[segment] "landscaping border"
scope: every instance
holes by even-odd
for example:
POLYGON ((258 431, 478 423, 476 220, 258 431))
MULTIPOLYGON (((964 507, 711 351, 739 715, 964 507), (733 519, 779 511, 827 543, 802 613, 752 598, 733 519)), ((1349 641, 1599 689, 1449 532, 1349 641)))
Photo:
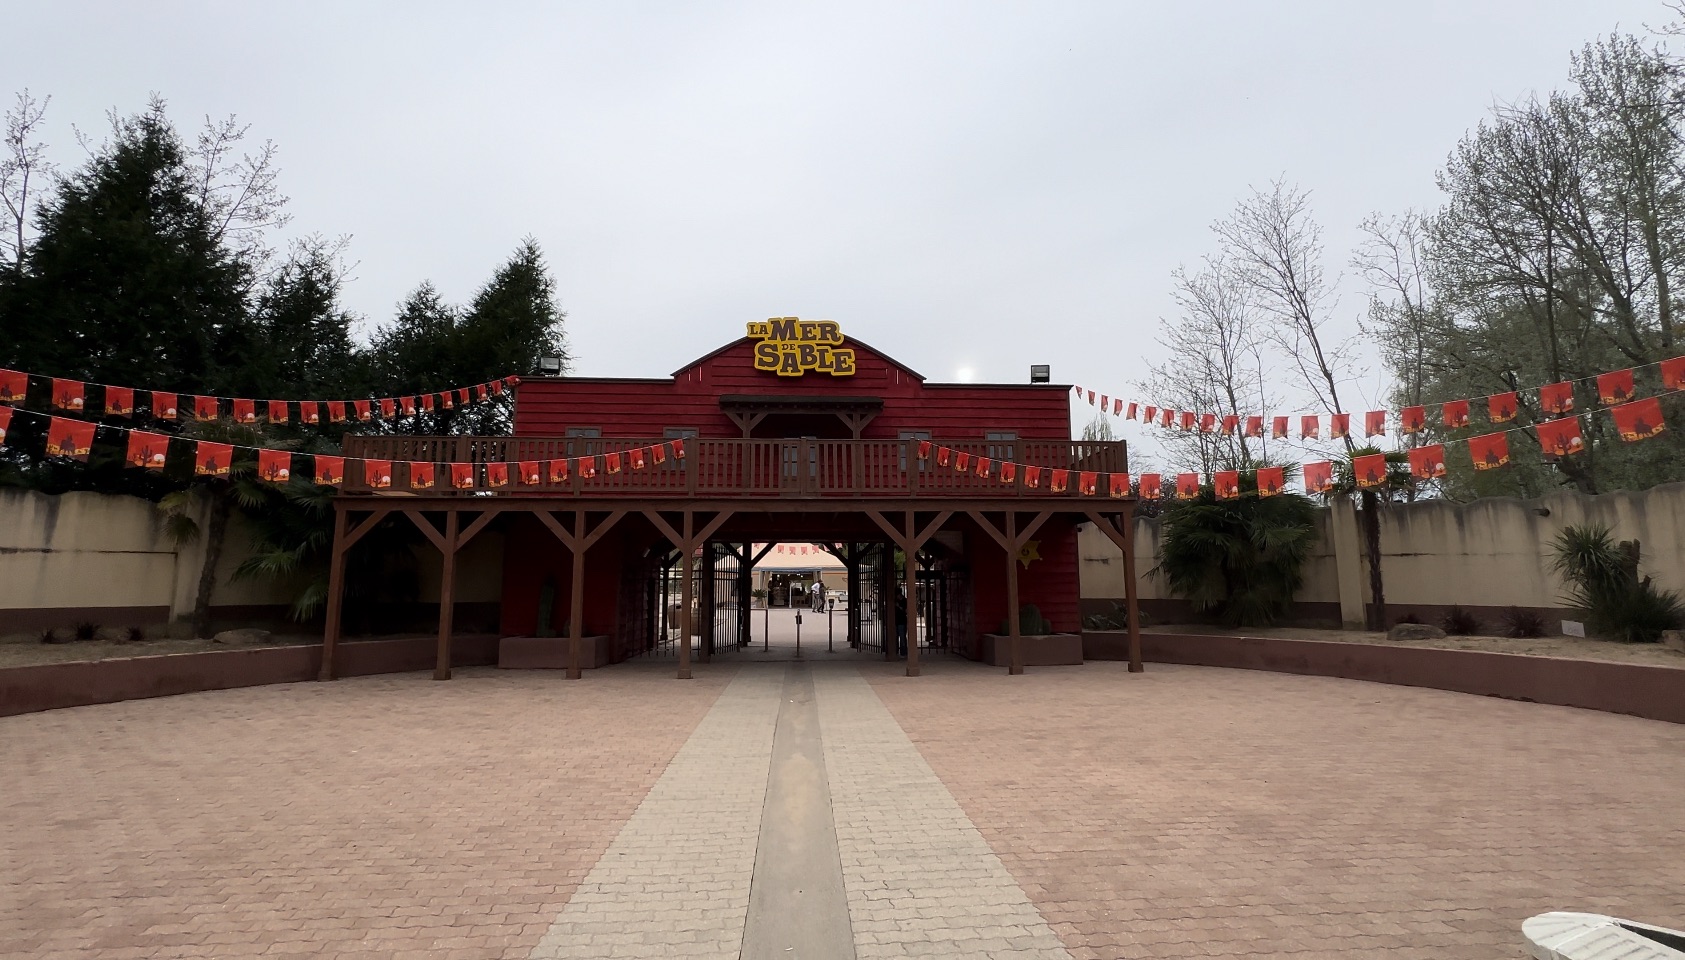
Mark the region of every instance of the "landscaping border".
MULTIPOLYGON (((314 680, 321 665, 322 646, 318 643, 30 665, 0 669, 0 717, 54 709, 223 689, 314 680)), ((345 677, 432 669, 435 661, 436 639, 431 637, 342 642, 338 649, 338 674, 345 677)), ((483 666, 497 663, 497 636, 456 636, 453 641, 453 666, 483 666)))
MULTIPOLYGON (((1149 662, 1235 668, 1370 681, 1589 709, 1685 724, 1685 669, 1667 666, 1391 645, 1217 635, 1141 632, 1143 659, 1149 662)), ((1126 642, 1121 633, 1088 631, 1083 634, 1085 660, 1127 660, 1126 642)))

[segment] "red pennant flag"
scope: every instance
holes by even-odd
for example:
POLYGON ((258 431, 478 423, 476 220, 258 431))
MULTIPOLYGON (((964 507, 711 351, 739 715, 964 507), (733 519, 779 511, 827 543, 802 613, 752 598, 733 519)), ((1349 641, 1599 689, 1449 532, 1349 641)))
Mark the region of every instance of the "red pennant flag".
POLYGON ((258 477, 263 480, 276 483, 285 483, 290 480, 291 454, 285 450, 260 449, 258 459, 258 477))
POLYGON ((13 414, 13 409, 9 406, 0 406, 0 443, 4 443, 7 430, 13 414))
POLYGON ((431 462, 412 462, 407 463, 410 489, 430 489, 434 487, 436 482, 436 473, 435 464, 431 462))
POLYGON ((1376 437, 1386 433, 1386 412, 1382 410, 1370 411, 1365 414, 1365 432, 1367 437, 1376 437))
POLYGON ((194 397, 194 416, 197 421, 206 422, 218 419, 219 413, 219 405, 218 398, 204 395, 194 397))
POLYGON ((1272 439, 1287 439, 1289 431, 1289 417, 1285 416, 1275 416, 1272 420, 1272 439))
POLYGON ((1138 406, 1137 402, 1131 402, 1128 406, 1125 418, 1132 421, 1137 420, 1138 406))
POLYGON ((0 369, 0 403, 11 404, 23 403, 27 394, 28 375, 23 372, 6 369, 0 369))
POLYGON ((210 442, 201 440, 196 442, 195 461, 195 474, 205 476, 228 476, 234 449, 230 444, 210 442))
POLYGON ((531 486, 541 484, 543 476, 539 461, 518 461, 518 474, 521 484, 531 486))
POLYGON ((967 472, 970 467, 970 463, 971 455, 967 452, 956 451, 954 458, 954 467, 957 472, 967 472))
POLYGON ((683 439, 672 439, 669 443, 673 451, 675 458, 682 459, 685 457, 685 447, 683 439))
POLYGON ((1258 496, 1263 497, 1268 497, 1280 494, 1285 486, 1285 471, 1283 467, 1262 467, 1257 470, 1258 496))
POLYGON ((1237 430, 1239 423, 1240 416, 1233 414, 1223 416, 1220 428, 1221 433, 1227 435, 1232 435, 1237 430))
POLYGON ((920 440, 917 445, 917 455, 919 460, 929 460, 932 448, 932 443, 928 440, 920 440))
POLYGON ((372 489, 389 489, 392 484, 392 462, 388 460, 362 460, 364 481, 367 486, 372 489))
POLYGON ((1404 434, 1413 435, 1425 429, 1426 420, 1425 407, 1418 405, 1403 408, 1401 415, 1401 426, 1404 434))
POLYGON ((1114 399, 1113 404, 1113 415, 1118 416, 1122 414, 1123 410, 1123 401, 1120 399, 1114 399))
POLYGON ((505 462, 487 462, 485 466, 487 487, 498 488, 507 486, 510 482, 509 465, 505 462))
POLYGON ((453 396, 452 392, 447 391, 438 393, 439 405, 442 409, 449 410, 454 408, 453 396))
POLYGON ((559 484, 566 483, 569 478, 569 459, 555 459, 548 462, 548 482, 552 484, 559 484))
POLYGON ((1337 413, 1330 416, 1330 439, 1342 439, 1348 437, 1350 432, 1350 415, 1346 413, 1337 413))
POLYGON ((1175 419, 1175 411, 1166 408, 1160 410, 1161 425, 1166 428, 1172 427, 1175 419))
POLYGON ((301 401, 299 405, 299 412, 300 422, 309 425, 315 425, 320 423, 321 411, 321 403, 314 401, 301 401))
POLYGON ((62 456, 80 460, 85 462, 91 449, 96 425, 91 422, 54 417, 50 421, 46 445, 46 455, 51 456, 62 456))
POLYGON ((502 395, 504 391, 504 382, 500 379, 490 383, 491 392, 495 395, 502 395))
POLYGON ((151 395, 151 416, 156 419, 163 420, 176 420, 178 416, 178 400, 176 394, 159 392, 154 391, 151 395))
POLYGON ((1014 482, 1016 478, 1016 464, 1012 462, 1003 462, 1000 464, 999 481, 1004 484, 1010 484, 1014 482))
POLYGON ((1026 465, 1025 472, 1024 484, 1026 488, 1033 489, 1039 488, 1042 471, 1042 467, 1035 465, 1026 465))
POLYGON ((1230 471, 1219 471, 1214 474, 1214 482, 1215 494, 1218 499, 1227 500, 1238 499, 1240 495, 1238 471, 1228 470, 1230 471))
POLYGON ((1159 473, 1141 474, 1139 488, 1139 497, 1143 499, 1154 500, 1160 499, 1162 495, 1161 484, 1163 479, 1159 473))
POLYGON ((1319 437, 1319 425, 1317 416, 1313 415, 1301 416, 1301 437, 1306 439, 1319 437))
POLYGON ((1259 415, 1248 415, 1245 420, 1244 435, 1250 438, 1261 438, 1263 434, 1263 417, 1259 415))
POLYGON ((1079 493, 1084 496, 1093 496, 1097 494, 1098 480, 1098 472, 1083 471, 1078 474, 1078 485, 1079 493))
POLYGON ((1200 415, 1199 422, 1199 430, 1203 433, 1212 433, 1216 429, 1217 421, 1217 416, 1212 413, 1205 413, 1200 415))
POLYGON ((1650 397, 1622 405, 1611 411, 1617 430, 1623 441, 1634 442, 1652 437, 1664 431, 1665 426, 1659 397, 1650 397))
POLYGON ((1412 475, 1418 479, 1429 480, 1441 478, 1447 475, 1442 443, 1410 449, 1409 454, 1409 462, 1412 475))
POLYGON ((125 387, 107 386, 104 390, 104 411, 106 415, 127 416, 134 414, 134 392, 132 388, 125 387))
POLYGON ((319 485, 336 486, 342 484, 344 477, 344 457, 338 456, 315 455, 313 459, 314 472, 313 477, 315 483, 319 485))
POLYGON ((1600 401, 1606 405, 1616 405, 1624 403, 1632 398, 1634 391, 1634 377, 1633 370, 1629 369, 1614 371, 1599 375, 1596 380, 1600 401))
POLYGON ((1317 462, 1303 464, 1303 476, 1306 494, 1322 494, 1331 491, 1334 485, 1332 464, 1328 462, 1317 462))
POLYGON ((1516 392, 1506 392, 1488 397, 1488 407, 1489 421, 1493 423, 1502 423, 1514 420, 1518 412, 1518 401, 1516 392))
POLYGON ((610 452, 605 454, 605 465, 607 473, 612 474, 618 474, 621 470, 621 454, 618 452, 610 452))
POLYGON ((597 473, 597 456, 587 456, 577 459, 577 475, 583 479, 593 479, 597 473))
MULTIPOLYGON (((1660 372, 1664 388, 1670 390, 1685 390, 1685 356, 1674 358, 1660 362, 1660 372)), ((5 395, 4 376, 7 371, 0 371, 0 403, 5 401, 5 395)))
POLYGON ((379 400, 380 416, 385 419, 395 418, 397 409, 395 400, 391 398, 383 398, 379 400))
POLYGON ((1470 438, 1469 449, 1475 470, 1486 470, 1499 468, 1509 463, 1507 436, 1504 431, 1470 438))
POLYGON ((469 388, 458 388, 457 395, 457 399, 460 405, 466 405, 470 403, 470 399, 469 388))
POLYGON ((1082 393, 1082 388, 1078 385, 1073 385, 1072 389, 1078 395, 1079 399, 1082 393))
POLYGON ((250 399, 237 399, 232 400, 232 411, 235 422, 243 424, 251 424, 257 421, 255 410, 255 402, 250 399))
POLYGON ((487 386, 483 384, 475 385, 476 401, 483 402, 488 398, 489 390, 487 386))
POLYGON ((1198 499, 1200 492, 1200 479, 1198 473, 1190 472, 1186 472, 1177 474, 1176 481, 1176 498, 1180 500, 1189 500, 1198 499))
POLYGON ((1183 411, 1180 416, 1180 422, 1181 428, 1185 431, 1191 431, 1195 429, 1197 422, 1197 415, 1192 412, 1183 411))
POLYGON ((371 405, 370 401, 366 399, 359 399, 352 402, 356 417, 358 421, 368 421, 372 419, 371 405))
POLYGON ((992 462, 990 458, 982 457, 978 457, 975 472, 976 476, 987 478, 991 475, 992 469, 992 462))
POLYGON ((654 463, 659 464, 666 462, 667 458, 667 444, 661 444, 651 448, 652 458, 654 463))
POLYGON ((474 463, 453 462, 448 464, 451 483, 454 489, 471 489, 475 486, 474 463))
POLYGON ((1051 493, 1065 493, 1068 488, 1069 471, 1065 469, 1052 469, 1050 472, 1050 483, 1049 488, 1051 493))
POLYGON ((1130 491, 1130 476, 1126 473, 1109 473, 1108 478, 1108 493, 1111 498, 1120 499, 1128 498, 1130 491))
POLYGON ((647 448, 639 448, 628 453, 628 458, 632 469, 637 470, 641 470, 645 468, 647 460, 647 448))
POLYGON ((79 412, 85 409, 84 383, 78 381, 58 379, 52 379, 51 405, 56 408, 74 412, 79 412))
POLYGON ((420 409, 426 412, 432 412, 434 409, 434 394, 426 394, 419 397, 420 409))
POLYGON ((169 436, 137 430, 129 432, 128 439, 126 461, 129 465, 140 468, 162 470, 166 464, 169 436))
POLYGON ((266 403, 269 423, 287 423, 289 419, 288 401, 271 400, 266 403))
POLYGON ((1359 488, 1368 489, 1381 487, 1386 484, 1388 472, 1384 454, 1371 454, 1353 458, 1352 462, 1355 481, 1359 488))
POLYGON ((1543 452, 1546 457, 1554 458, 1582 452, 1584 448, 1578 416, 1573 416, 1536 424, 1535 429, 1543 452))
POLYGON ((1573 384, 1570 380, 1539 388, 1541 409, 1543 413, 1555 416, 1565 415, 1574 409, 1573 384))
POLYGON ((1108 395, 1101 394, 1100 398, 1099 407, 1102 414, 1104 414, 1110 406, 1110 399, 1108 395))
POLYGON ((403 416, 414 416, 417 412, 416 398, 412 396, 399 397, 399 409, 403 416))
POLYGON ((347 421, 344 401, 327 401, 328 414, 330 423, 338 423, 347 421))
POLYGON ((1470 404, 1467 399, 1444 402, 1442 406, 1442 418, 1444 426, 1455 429, 1468 426, 1470 421, 1470 404))
POLYGON ((1092 406, 1095 402, 1096 396, 1093 390, 1086 391, 1087 397, 1087 402, 1092 406))
POLYGON ((1158 410, 1157 406, 1149 405, 1144 408, 1142 422, 1148 424, 1153 423, 1157 417, 1158 410))

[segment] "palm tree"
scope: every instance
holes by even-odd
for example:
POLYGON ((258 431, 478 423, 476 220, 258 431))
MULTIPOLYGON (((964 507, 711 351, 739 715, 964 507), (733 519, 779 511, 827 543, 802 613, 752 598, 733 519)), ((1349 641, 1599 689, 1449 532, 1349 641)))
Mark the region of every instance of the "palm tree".
POLYGON ((1370 598, 1366 615, 1366 628, 1374 632, 1387 630, 1380 536, 1379 509, 1381 505, 1415 490, 1415 481, 1410 472, 1407 450, 1383 451, 1374 447, 1350 449, 1346 458, 1335 462, 1334 486, 1324 495, 1329 504, 1356 494, 1360 502, 1366 556, 1369 568, 1370 598), (1384 471, 1367 470, 1359 483, 1357 460, 1374 454, 1384 457, 1384 471))

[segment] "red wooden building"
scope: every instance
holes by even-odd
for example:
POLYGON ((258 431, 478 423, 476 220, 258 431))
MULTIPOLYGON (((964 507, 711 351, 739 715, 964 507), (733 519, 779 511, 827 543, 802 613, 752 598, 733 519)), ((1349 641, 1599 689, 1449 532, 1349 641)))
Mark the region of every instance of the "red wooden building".
MULTIPOLYGON (((915 676, 921 649, 977 654, 983 634, 1020 632, 1009 610, 1033 603, 1057 632, 1080 632, 1076 523, 1097 522, 1126 549, 1132 500, 1082 488, 1077 479, 1127 472, 1125 444, 1073 442, 1065 384, 933 384, 905 365, 859 341, 845 341, 833 323, 774 320, 663 378, 525 378, 516 390, 513 437, 347 437, 347 456, 395 461, 392 488, 373 491, 349 481, 336 503, 335 572, 323 673, 331 676, 344 552, 377 521, 397 511, 409 516, 443 553, 445 596, 452 590, 455 554, 468 539, 495 522, 505 532, 501 631, 507 636, 567 636, 571 671, 637 656, 673 656, 683 678, 693 660, 728 655, 749 640, 749 581, 759 543, 820 543, 849 568, 848 637, 853 646, 896 659, 896 593, 911 596, 920 628, 904 659, 915 676), (403 470, 410 463, 475 463, 473 486, 446 491, 407 489, 403 470), (517 482, 496 483, 506 462, 517 482), (1070 471, 1068 483, 1053 483, 1053 471, 1070 471)), ((450 603, 442 603, 438 676, 449 676, 450 603)))

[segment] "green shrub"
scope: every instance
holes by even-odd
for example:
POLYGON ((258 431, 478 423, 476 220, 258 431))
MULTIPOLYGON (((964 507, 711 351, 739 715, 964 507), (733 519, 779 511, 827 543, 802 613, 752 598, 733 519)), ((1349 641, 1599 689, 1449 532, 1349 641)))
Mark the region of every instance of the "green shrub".
MULTIPOLYGON (((1019 615, 1019 631, 1022 636, 1039 636, 1051 634, 1055 632, 1051 623, 1043 618, 1037 606, 1033 604, 1021 604, 1019 615)), ((1010 631, 1009 620, 1003 617, 997 635, 1008 635, 1010 631)))
POLYGON ((1663 631, 1685 626, 1685 603, 1677 592, 1658 589, 1649 577, 1639 577, 1639 544, 1635 541, 1614 542, 1609 528, 1598 525, 1568 526, 1556 539, 1554 568, 1571 586, 1566 602, 1581 614, 1591 635, 1626 642, 1657 642, 1663 631))
POLYGON ((1304 496, 1288 492, 1268 497, 1256 497, 1256 474, 1242 474, 1242 497, 1219 501, 1209 486, 1195 500, 1180 501, 1165 510, 1161 558, 1155 571, 1165 577, 1172 592, 1189 600, 1196 611, 1229 626, 1270 626, 1286 615, 1303 580, 1303 567, 1316 538, 1314 504, 1304 496))
POLYGON ((1465 636, 1479 633, 1481 625, 1478 620, 1473 614, 1454 604, 1443 620, 1441 627, 1449 635, 1460 635, 1465 636))
POLYGON ((1513 638, 1534 638, 1543 636, 1545 631, 1545 621, 1543 616, 1536 611, 1513 606, 1506 609, 1503 615, 1506 635, 1513 638))

